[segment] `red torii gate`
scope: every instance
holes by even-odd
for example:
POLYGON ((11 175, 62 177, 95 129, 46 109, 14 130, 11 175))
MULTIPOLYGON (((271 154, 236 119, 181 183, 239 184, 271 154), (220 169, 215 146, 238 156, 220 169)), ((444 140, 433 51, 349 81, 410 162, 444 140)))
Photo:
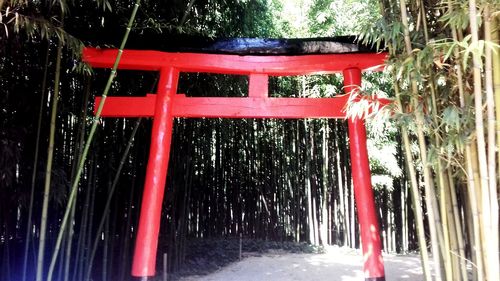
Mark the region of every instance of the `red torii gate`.
MULTIPOLYGON (((133 70, 160 71, 160 76, 156 94, 148 94, 143 97, 108 97, 102 112, 102 117, 154 117, 151 144, 146 176, 132 270, 132 276, 145 277, 155 275, 156 258, 162 205, 172 137, 173 121, 175 117, 256 118, 346 118, 345 107, 351 94, 355 94, 361 84, 361 73, 365 70, 381 70, 386 58, 386 53, 360 53, 324 54, 293 56, 245 56, 226 54, 175 53, 155 51, 124 50, 118 68, 133 70), (268 76, 282 76, 339 73, 343 73, 346 94, 329 98, 272 98, 268 96, 268 76), (249 76, 249 97, 188 97, 177 93, 179 72, 198 72, 245 75, 249 76)), ((354 193, 357 207, 364 260, 364 270, 365 280, 374 281, 385 280, 379 229, 374 201, 366 143, 366 131, 363 120, 349 118, 348 124, 354 193)), ((103 50, 85 47, 82 59, 94 67, 105 68, 112 68, 119 50, 114 49, 103 50)), ((97 96, 96 107, 101 102, 97 96)))

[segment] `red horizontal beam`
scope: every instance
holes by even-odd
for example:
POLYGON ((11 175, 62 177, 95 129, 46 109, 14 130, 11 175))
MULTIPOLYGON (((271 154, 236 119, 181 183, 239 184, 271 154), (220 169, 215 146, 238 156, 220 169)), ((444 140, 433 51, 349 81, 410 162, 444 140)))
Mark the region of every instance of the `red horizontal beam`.
MULTIPOLYGON (((162 67, 171 66, 182 72, 199 72, 248 75, 252 73, 272 75, 276 76, 322 74, 335 73, 350 68, 358 68, 362 70, 381 70, 387 57, 387 53, 364 53, 330 54, 291 56, 247 56, 216 54, 184 53, 172 53, 156 51, 132 50, 124 50, 119 65, 119 69, 158 71, 162 67)), ((117 49, 99 49, 86 47, 83 51, 83 60, 94 67, 101 68, 112 68, 118 53, 117 49)))
MULTIPOLYGON (((211 97, 187 97, 182 94, 176 94, 172 100, 172 116, 176 117, 199 118, 203 117, 212 118, 330 118, 346 118, 344 110, 349 98, 347 94, 330 98, 263 98, 245 97, 241 98, 211 97)), ((145 97, 108 97, 105 104, 101 115, 104 117, 154 117, 154 112, 156 95, 149 94, 145 97)), ((388 104, 390 100, 378 99, 383 104, 388 104)), ((96 103, 95 108, 97 108, 100 98, 96 98, 96 103)))
POLYGON ((173 100, 173 116, 180 117, 239 118, 342 118, 346 116, 343 110, 348 99, 346 95, 332 98, 255 98, 251 97, 243 98, 228 98, 212 97, 214 98, 186 97, 183 95, 177 95, 173 100))
MULTIPOLYGON (((155 108, 156 94, 148 94, 144 97, 107 97, 101 114, 102 117, 150 117, 154 116, 155 108)), ((100 102, 101 102, 101 97, 96 97, 94 107, 94 114, 96 112, 100 102)))

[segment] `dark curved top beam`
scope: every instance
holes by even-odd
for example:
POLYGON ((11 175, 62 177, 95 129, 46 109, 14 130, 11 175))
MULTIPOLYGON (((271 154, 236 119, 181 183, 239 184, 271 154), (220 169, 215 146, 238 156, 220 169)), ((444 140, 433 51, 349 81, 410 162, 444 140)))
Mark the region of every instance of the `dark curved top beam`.
POLYGON ((136 38, 133 36, 127 44, 127 49, 143 50, 150 49, 169 52, 197 53, 220 54, 249 55, 292 55, 290 56, 313 54, 334 54, 357 53, 375 53, 378 51, 372 46, 359 43, 355 36, 344 36, 334 37, 312 38, 279 39, 265 38, 225 38, 215 39, 202 37, 184 36, 167 37, 163 38, 159 35, 151 36, 142 34, 136 38))

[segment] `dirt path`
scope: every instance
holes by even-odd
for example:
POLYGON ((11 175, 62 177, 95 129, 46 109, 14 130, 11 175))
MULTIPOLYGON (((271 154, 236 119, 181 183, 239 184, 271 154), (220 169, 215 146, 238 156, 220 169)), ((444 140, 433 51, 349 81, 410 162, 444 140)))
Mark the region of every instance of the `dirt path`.
MULTIPOLYGON (((184 278, 183 281, 231 281, 235 280, 242 281, 271 280, 285 281, 292 280, 298 280, 311 281, 315 280, 344 281, 357 281, 364 280, 362 269, 362 258, 360 253, 354 250, 334 247, 328 249, 326 254, 293 254, 274 252, 260 256, 250 256, 239 262, 233 264, 207 276, 199 276, 184 278)), ((399 281, 397 280, 418 281, 423 280, 419 257, 416 255, 399 256, 386 254, 384 257, 387 281, 399 281)))

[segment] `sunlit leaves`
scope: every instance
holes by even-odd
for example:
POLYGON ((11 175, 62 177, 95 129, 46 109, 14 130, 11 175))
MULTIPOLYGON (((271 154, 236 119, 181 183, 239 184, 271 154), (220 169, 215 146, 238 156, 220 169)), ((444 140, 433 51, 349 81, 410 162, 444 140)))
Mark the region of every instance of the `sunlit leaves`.
POLYGON ((361 30, 359 34, 359 37, 362 42, 366 44, 371 44, 377 47, 377 49, 386 50, 390 52, 390 53, 394 53, 394 51, 403 47, 403 42, 402 38, 403 30, 403 25, 398 21, 389 21, 389 19, 383 17, 379 17, 378 19, 361 27, 361 30))
POLYGON ((448 106, 443 110, 442 115, 442 121, 445 126, 444 130, 448 132, 451 130, 460 130, 460 128, 462 124, 459 111, 461 111, 455 106, 448 106))
MULTIPOLYGON (((450 39, 437 40, 431 44, 432 47, 443 54, 442 59, 444 61, 451 60, 455 50, 458 51, 462 58, 461 65, 464 70, 470 65, 470 60, 473 55, 476 55, 480 57, 484 57, 485 53, 485 49, 489 48, 494 49, 500 46, 490 41, 480 40, 476 43, 471 43, 471 36, 467 34, 463 39, 459 41, 455 41, 450 39)), ((478 67, 482 67, 481 65, 478 67)))
POLYGON ((447 0, 445 6, 443 3, 443 8, 446 12, 440 17, 439 17, 438 21, 443 22, 445 27, 461 28, 459 29, 464 30, 469 26, 468 5, 468 1, 460 0, 450 0, 449 4, 447 0), (447 9, 448 4, 452 5, 453 9, 447 9))
POLYGON ((348 35, 359 34, 363 26, 373 23, 380 16, 377 12, 378 8, 378 4, 374 1, 370 0, 356 1, 328 0, 315 0, 310 7, 308 13, 308 25, 309 32, 315 36, 325 36, 348 35), (350 16, 348 20, 345 18, 346 14, 350 16))

